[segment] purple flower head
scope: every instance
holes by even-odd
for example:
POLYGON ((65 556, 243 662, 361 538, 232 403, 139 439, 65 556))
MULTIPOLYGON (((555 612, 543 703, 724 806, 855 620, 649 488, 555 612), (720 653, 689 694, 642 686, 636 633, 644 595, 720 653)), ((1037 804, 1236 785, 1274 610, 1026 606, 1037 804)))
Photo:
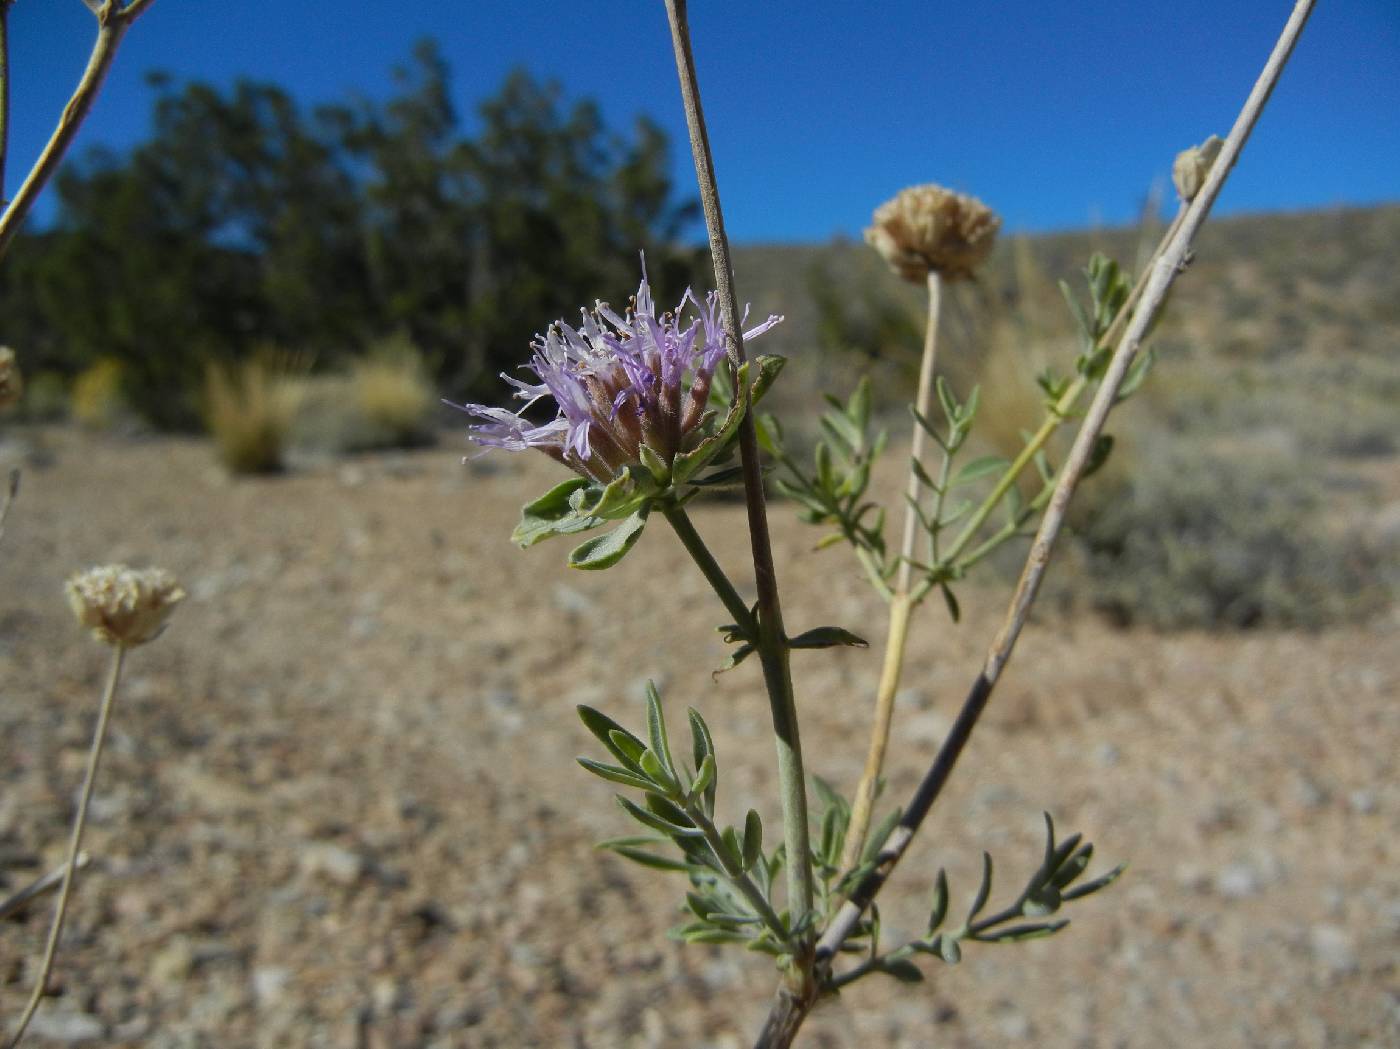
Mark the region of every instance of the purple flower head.
MULTIPOLYGON (((468 439, 483 446, 516 450, 535 447, 588 478, 606 483, 627 465, 640 462, 643 443, 668 464, 700 442, 714 371, 727 352, 716 294, 711 293, 702 304, 688 288, 676 309, 657 317, 643 262, 643 277, 636 295, 622 315, 600 300, 591 311, 583 309, 577 329, 559 320, 531 342, 532 356, 523 368, 534 375, 535 383, 503 375, 525 404, 515 413, 486 405, 466 404, 457 406, 478 420, 469 427, 468 439), (558 413, 551 421, 539 425, 520 414, 541 399, 551 400, 558 413), (686 320, 687 306, 694 314, 686 320)), ((746 341, 765 332, 783 319, 775 315, 743 334, 746 341)))

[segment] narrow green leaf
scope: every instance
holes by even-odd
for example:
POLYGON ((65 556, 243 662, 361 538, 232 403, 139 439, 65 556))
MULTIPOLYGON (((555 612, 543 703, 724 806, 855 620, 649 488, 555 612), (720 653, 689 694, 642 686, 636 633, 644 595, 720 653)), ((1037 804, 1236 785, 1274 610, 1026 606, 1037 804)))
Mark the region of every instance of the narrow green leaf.
POLYGON ((637 821, 650 828, 672 837, 701 837, 703 832, 692 825, 675 824, 638 805, 626 797, 619 795, 615 797, 619 805, 637 821))
POLYGON ((1082 846, 1060 866, 1051 879, 1051 884, 1056 888, 1062 890, 1082 874, 1087 867, 1093 855, 1093 843, 1087 843, 1082 846))
POLYGON ((649 745, 652 752, 657 756, 663 768, 673 779, 677 779, 675 764, 671 751, 659 694, 653 682, 649 680, 646 684, 646 704, 649 745))
POLYGON ((952 479, 951 485, 955 487, 966 484, 990 475, 1003 473, 1009 466, 1011 462, 1003 457, 992 455, 978 458, 964 465, 952 479))
POLYGON ((1149 349, 1139 354, 1133 362, 1119 389, 1117 396, 1117 401, 1122 401, 1133 395, 1142 385, 1156 361, 1155 350, 1149 349))
POLYGON ((714 783, 716 768, 713 755, 707 755, 702 761, 694 783, 690 786, 690 794, 697 799, 704 795, 714 783))
POLYGON ((640 740, 612 719, 593 708, 580 704, 576 709, 586 728, 616 758, 625 765, 633 766, 638 759, 635 755, 644 747, 640 740), (620 733, 627 742, 625 748, 613 737, 613 733, 620 733))
POLYGON ((937 876, 927 930, 930 934, 937 930, 946 917, 949 901, 949 892, 946 873, 941 867, 937 876))
POLYGON ((962 417, 961 407, 952 392, 951 388, 942 375, 937 375, 935 382, 935 390, 942 409, 950 425, 956 425, 962 417))
POLYGON ((910 462, 910 469, 924 486, 935 492, 941 492, 941 487, 937 482, 928 472, 919 460, 911 457, 910 462))
POLYGON ((982 941, 995 943, 1018 942, 1047 937, 1061 930, 1069 924, 1068 919, 1045 923, 1030 923, 1014 926, 1000 932, 983 935, 978 937, 982 941))
POLYGON ((1062 903, 1062 898, 1058 889, 1050 885, 1042 885, 1030 893, 1022 905, 1021 914, 1027 917, 1041 917, 1053 913, 1058 910, 1062 903))
POLYGON ((1114 437, 1109 434, 1100 434, 1095 440, 1081 475, 1081 479, 1089 477, 1100 470, 1107 462, 1114 447, 1114 437))
POLYGON ((609 739, 615 745, 624 765, 636 771, 640 771, 640 759, 646 748, 636 737, 623 730, 615 729, 609 733, 609 739))
POLYGON ((1127 869, 1127 864, 1125 863, 1117 866, 1103 876, 1075 887, 1063 893, 1062 898, 1065 901, 1075 900, 1099 891, 1113 883, 1127 869))
POLYGON ((761 856, 763 830, 760 816, 756 810, 750 809, 746 817, 742 843, 742 867, 746 870, 751 869, 761 856))
POLYGON ((1061 279, 1058 284, 1061 291, 1082 334, 1087 338, 1093 338, 1093 332, 1091 323, 1083 308, 1067 282, 1061 279))
POLYGON ((924 977, 917 965, 906 959, 894 959, 880 962, 876 968, 876 971, 886 974, 903 983, 910 984, 923 982, 924 977))
POLYGON ((684 936, 684 942, 695 944, 736 944, 745 943, 749 937, 741 933, 715 928, 691 933, 684 936))
POLYGON ((738 833, 733 827, 725 827, 720 836, 723 848, 726 854, 725 859, 730 866, 742 868, 743 864, 743 849, 738 833))
POLYGON ((940 583, 940 589, 951 618, 955 624, 960 621, 960 605, 950 587, 945 583, 940 583))
POLYGON ((910 405, 909 410, 917 425, 941 448, 947 451, 947 445, 942 435, 929 419, 917 410, 914 406, 910 405))
MULTIPOLYGON (((717 773, 717 757, 712 736, 704 719, 694 708, 688 708, 688 715, 692 738, 692 754, 697 767, 701 767, 708 756, 715 764, 717 773)), ((717 787, 717 775, 706 786, 703 793, 706 813, 713 813, 717 787)))
POLYGON ((862 861, 873 861, 878 854, 886 838, 898 822, 902 811, 897 807, 889 812, 871 831, 863 851, 862 861))
POLYGON ((679 785, 661 764, 660 759, 650 750, 646 750, 638 761, 645 775, 654 780, 655 784, 652 789, 672 793, 678 791, 679 785))
POLYGON ((981 882, 967 917, 967 924, 970 924, 986 905, 991 892, 993 876, 993 862, 989 852, 983 851, 983 869, 981 882))
POLYGON ((692 868, 687 863, 649 853, 640 849, 623 846, 605 846, 611 851, 621 856, 647 867, 665 871, 689 872, 692 868))
POLYGON ((648 791, 653 791, 658 789, 657 785, 649 779, 621 767, 609 765, 589 759, 580 757, 576 759, 583 768, 602 778, 618 784, 648 791))
POLYGON ((816 649, 845 646, 867 648, 868 642, 851 632, 843 628, 832 626, 825 626, 808 630, 788 641, 788 647, 795 649, 816 649))
POLYGON ((871 383, 868 376, 863 376, 858 383, 848 402, 845 410, 847 415, 859 430, 863 433, 869 424, 872 405, 871 383))

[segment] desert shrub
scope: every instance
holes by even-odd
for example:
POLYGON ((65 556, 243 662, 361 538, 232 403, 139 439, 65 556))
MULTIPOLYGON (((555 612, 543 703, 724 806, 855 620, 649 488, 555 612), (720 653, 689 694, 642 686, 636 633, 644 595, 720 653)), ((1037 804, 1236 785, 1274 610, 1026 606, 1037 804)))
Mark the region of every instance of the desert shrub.
POLYGON ((206 373, 205 398, 206 421, 222 463, 234 474, 270 473, 282 470, 287 439, 302 394, 296 379, 300 369, 294 360, 276 354, 262 354, 235 366, 209 365, 206 373))
POLYGON ((1307 469, 1290 460, 1228 455, 1189 443, 1172 454, 1142 459, 1126 474, 1098 489, 1085 487, 1086 502, 1076 518, 1079 597, 1123 624, 1141 623, 1160 628, 1314 627, 1371 612, 1387 598, 1378 560, 1358 535, 1328 529, 1307 469))
POLYGON ((431 443, 434 435, 432 418, 439 401, 422 356, 407 339, 396 339, 384 345, 365 357, 353 362, 350 371, 350 389, 359 418, 359 432, 351 434, 350 450, 377 448, 412 447, 431 443))
POLYGON ((70 398, 70 410, 72 418, 82 425, 96 429, 110 429, 128 413, 122 391, 123 369, 120 362, 112 358, 101 358, 78 375, 73 383, 70 398))

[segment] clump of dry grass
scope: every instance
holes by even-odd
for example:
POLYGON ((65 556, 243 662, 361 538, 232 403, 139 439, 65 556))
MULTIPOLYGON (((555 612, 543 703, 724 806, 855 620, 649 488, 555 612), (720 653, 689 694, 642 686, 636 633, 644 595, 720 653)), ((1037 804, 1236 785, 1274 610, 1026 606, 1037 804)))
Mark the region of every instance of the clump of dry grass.
POLYGON ((303 368, 293 359, 280 354, 262 353, 236 366, 210 365, 206 372, 205 395, 205 417, 208 428, 215 441, 220 460, 233 474, 253 474, 279 472, 283 467, 287 438, 301 400, 301 387, 297 380, 303 368))
POLYGON ((73 382, 69 402, 71 417, 80 424, 91 429, 110 429, 129 413, 122 391, 123 369, 119 361, 111 358, 102 358, 80 373, 73 382))
POLYGON ((386 343, 369 355, 353 362, 350 373, 350 390, 362 427, 355 444, 362 448, 411 447, 431 443, 433 435, 431 421, 438 399, 422 357, 417 348, 405 339, 396 339, 386 343))

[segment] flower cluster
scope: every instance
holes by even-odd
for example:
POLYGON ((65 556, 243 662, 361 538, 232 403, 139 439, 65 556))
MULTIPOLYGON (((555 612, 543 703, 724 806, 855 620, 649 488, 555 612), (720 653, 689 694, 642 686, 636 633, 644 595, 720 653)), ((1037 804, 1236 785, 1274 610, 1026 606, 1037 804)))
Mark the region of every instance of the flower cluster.
MULTIPOLYGON (((592 311, 582 310, 578 328, 559 320, 532 341, 532 359, 523 366, 538 381, 531 383, 503 374, 525 405, 516 412, 479 404, 457 405, 479 421, 469 428, 469 439, 483 446, 519 450, 535 447, 589 479, 604 483, 643 458, 643 444, 667 465, 703 440, 714 370, 727 353, 716 294, 711 293, 703 304, 688 288, 675 311, 658 317, 644 268, 639 290, 622 315, 600 300, 592 311), (536 401, 552 399, 558 414, 545 423, 531 422, 522 415, 536 401), (688 323, 683 319, 688 306, 695 312, 688 323)), ((761 335, 783 319, 775 315, 744 333, 745 340, 761 335)))
POLYGON ((894 271, 910 282, 923 283, 931 269, 950 281, 970 277, 974 270, 990 253, 1001 222, 995 213, 978 199, 931 184, 905 188, 897 196, 881 205, 874 214, 874 225, 865 231, 865 240, 881 254, 894 271))
POLYGON ((128 647, 148 642, 160 634, 175 607, 186 595, 172 574, 158 567, 137 571, 122 564, 91 568, 75 575, 65 584, 69 603, 80 624, 92 630, 95 637, 106 643, 128 647))

